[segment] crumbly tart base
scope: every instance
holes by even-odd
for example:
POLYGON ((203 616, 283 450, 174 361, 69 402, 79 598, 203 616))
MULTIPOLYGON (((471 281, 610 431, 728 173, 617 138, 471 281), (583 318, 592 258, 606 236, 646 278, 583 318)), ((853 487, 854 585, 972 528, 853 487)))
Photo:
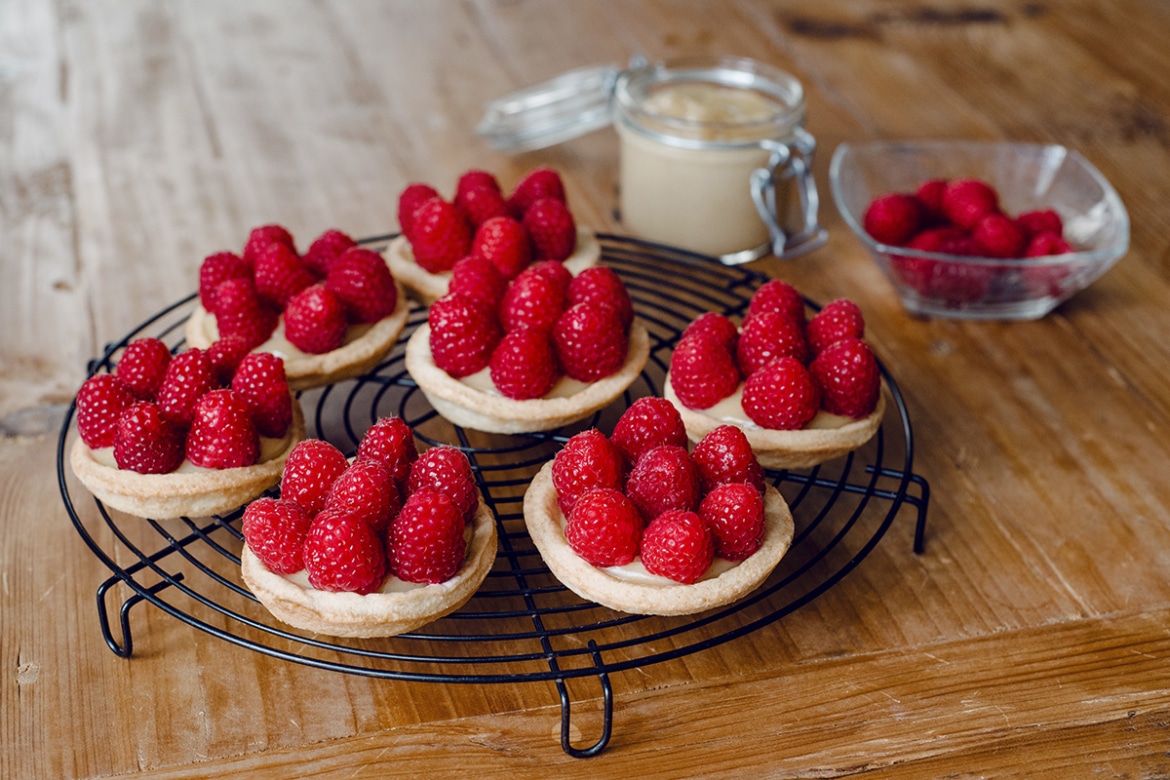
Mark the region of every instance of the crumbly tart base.
MULTIPOLYGON (((417 264, 412 253, 409 242, 403 235, 393 239, 385 251, 385 256, 395 278, 401 280, 411 296, 427 306, 447 293, 452 275, 450 271, 434 274, 427 271, 417 264)), ((573 254, 563 264, 575 276, 585 269, 598 263, 601 253, 600 244, 592 230, 577 227, 577 245, 573 254)))
MULTIPOLYGON (((401 283, 396 280, 397 306, 390 315, 364 328, 359 335, 336 349, 323 354, 298 356, 285 359, 285 371, 291 389, 300 390, 331 384, 344 379, 364 374, 374 369, 395 344, 405 325, 409 314, 410 304, 401 283)), ((186 323, 186 338, 189 346, 205 349, 217 340, 219 336, 214 315, 198 304, 186 323)))
POLYGON ((286 437, 284 446, 272 457, 251 466, 218 470, 161 474, 142 474, 109 466, 97 460, 92 451, 79 437, 75 440, 70 453, 70 464, 74 473, 86 488, 107 506, 134 516, 163 520, 181 517, 201 517, 228 512, 250 501, 278 482, 286 460, 293 447, 305 437, 305 424, 300 402, 293 396, 293 420, 286 437))
POLYGON ((367 638, 392 636, 414 630, 462 607, 478 589, 492 567, 497 553, 497 532, 493 513, 481 500, 473 522, 473 528, 463 565, 452 579, 399 592, 366 594, 322 591, 302 586, 268 570, 245 545, 241 555, 241 572, 246 585, 267 609, 279 620, 296 628, 330 636, 367 638))
MULTIPOLYGON (((865 418, 848 423, 838 428, 809 428, 798 430, 778 430, 741 426, 760 464, 766 468, 777 469, 809 468, 842 456, 860 447, 873 437, 879 428, 886 409, 885 387, 884 382, 875 411, 865 418)), ((686 428, 689 440, 696 443, 712 430, 727 423, 700 411, 687 408, 678 398, 671 384, 669 371, 664 381, 663 396, 672 402, 678 410, 686 428)))
POLYGON ((551 475, 552 461, 544 465, 527 490, 524 499, 524 518, 529 534, 552 573, 569 589, 583 598, 622 612, 653 615, 679 615, 696 613, 733 603, 755 590, 765 581, 790 547, 794 533, 793 519, 787 504, 775 487, 769 485, 765 497, 766 532, 761 548, 752 556, 716 577, 688 585, 679 584, 665 585, 638 583, 622 580, 587 562, 575 553, 566 541, 551 475))
POLYGON ((429 341, 430 329, 427 323, 421 324, 408 341, 405 356, 406 368, 433 408, 449 421, 463 427, 490 433, 518 434, 552 430, 582 419, 607 406, 627 389, 636 379, 644 367, 649 355, 650 343, 649 333, 641 322, 635 318, 631 326, 626 362, 616 373, 588 385, 580 391, 569 396, 519 400, 485 392, 453 378, 434 363, 429 341))

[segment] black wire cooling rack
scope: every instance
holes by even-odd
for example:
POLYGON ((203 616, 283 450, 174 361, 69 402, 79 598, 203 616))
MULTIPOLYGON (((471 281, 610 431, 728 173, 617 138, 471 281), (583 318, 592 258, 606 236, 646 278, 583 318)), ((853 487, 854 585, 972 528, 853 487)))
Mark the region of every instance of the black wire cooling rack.
MULTIPOLYGON (((612 406, 575 425, 543 434, 499 436, 454 427, 432 410, 403 365, 405 341, 427 314, 415 306, 399 344, 369 375, 301 394, 310 436, 323 437, 351 455, 365 430, 381 416, 401 416, 423 443, 457 445, 467 453, 499 528, 497 563, 480 590, 463 609, 414 633, 382 640, 346 640, 299 632, 274 620, 243 585, 239 572, 241 510, 222 516, 161 521, 126 516, 91 498, 66 472, 66 445, 75 411, 71 406, 59 435, 57 466, 61 497, 79 535, 113 574, 98 586, 96 604, 102 636, 113 653, 126 658, 133 653, 132 608, 144 601, 189 625, 234 644, 289 661, 345 673, 410 681, 478 684, 554 682, 560 699, 562 749, 578 758, 604 751, 614 728, 612 673, 659 663, 711 648, 769 625, 818 597, 848 574, 872 551, 905 505, 915 517, 914 550, 922 551, 929 494, 928 482, 912 472, 912 434, 906 407, 894 380, 882 370, 893 401, 877 436, 853 454, 810 470, 768 473, 793 510, 797 530, 791 549, 763 587, 735 605, 678 619, 627 615, 582 600, 553 578, 526 534, 522 512, 523 492, 538 469, 575 432, 594 426, 607 432, 635 397, 658 394, 673 345, 688 322, 706 310, 743 315, 754 290, 768 278, 745 269, 725 267, 707 257, 625 237, 602 235, 603 260, 621 275, 652 338, 651 357, 637 382, 612 406), (579 749, 569 740, 572 708, 567 681, 595 677, 602 690, 602 732, 594 744, 579 749), (95 501, 96 511, 76 505, 75 498, 95 501)), ((90 363, 89 374, 112 370, 121 349, 134 338, 151 334, 180 349, 184 323, 197 298, 194 294, 157 313, 90 363)), ((394 236, 377 236, 361 242, 378 249, 394 236)))

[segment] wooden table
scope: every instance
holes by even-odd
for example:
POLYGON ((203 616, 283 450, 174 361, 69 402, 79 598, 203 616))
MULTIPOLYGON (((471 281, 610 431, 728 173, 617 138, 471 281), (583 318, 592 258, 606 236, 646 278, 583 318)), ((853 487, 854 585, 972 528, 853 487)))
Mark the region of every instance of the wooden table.
MULTIPOLYGON (((417 776, 880 777, 1160 777, 1170 774, 1170 486, 1170 384, 1170 264, 1170 54, 1170 10, 1159 2, 1077 3, 564 2, 149 2, 10 0, 0 11, 0 225, 5 283, 0 286, 0 545, 1 777, 417 776), (408 181, 451 182, 468 167, 488 168, 508 183, 539 164, 560 169, 580 222, 616 233, 617 140, 610 130, 516 157, 493 151, 473 132, 487 99, 583 65, 699 52, 751 56, 795 73, 807 87, 829 245, 792 263, 764 260, 754 268, 789 280, 815 301, 850 296, 865 310, 871 341, 904 393, 914 429, 914 468, 932 487, 925 553, 912 553, 913 512, 904 512, 874 551, 834 589, 773 625, 716 648, 614 676, 614 736, 600 757, 577 761, 560 750, 560 710, 552 683, 477 686, 370 679, 292 664, 213 638, 146 604, 129 611, 136 642, 130 660, 109 652, 98 629, 94 590, 110 573, 82 544, 62 504, 55 478, 58 427, 91 357, 158 309, 192 292, 203 255, 240 244, 252 226, 276 220, 305 238, 333 226, 362 237, 396 230, 395 196, 408 181), (1092 287, 1038 322, 996 323, 910 318, 827 199, 829 154, 842 141, 915 138, 994 139, 1064 143, 1081 151, 1114 183, 1132 216, 1132 245, 1123 260, 1092 287)), ((600 726, 599 690, 574 685, 573 742, 592 743, 600 726)))

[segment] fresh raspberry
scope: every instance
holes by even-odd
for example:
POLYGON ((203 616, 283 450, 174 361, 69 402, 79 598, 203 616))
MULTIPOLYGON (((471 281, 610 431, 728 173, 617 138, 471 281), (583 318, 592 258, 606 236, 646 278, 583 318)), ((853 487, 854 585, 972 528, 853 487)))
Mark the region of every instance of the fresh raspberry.
POLYGON ((633 503, 617 489, 595 488, 582 494, 574 504, 568 516, 565 532, 566 539, 573 552, 592 565, 600 567, 619 566, 630 563, 638 553, 644 522, 633 503))
POLYGON ((749 376, 745 382, 742 399, 743 410, 751 420, 763 428, 786 430, 802 429, 815 417, 820 405, 820 393, 808 370, 796 359, 789 357, 780 357, 749 376))
POLYGON ((980 249, 980 255, 998 258, 1017 258, 1022 256, 1027 240, 1025 233, 1014 220, 998 212, 983 215, 975 226, 972 237, 980 249))
POLYGON ((575 277, 572 273, 563 263, 552 260, 541 260, 532 264, 528 269, 547 278, 551 282, 563 293, 568 303, 570 287, 575 277))
POLYGON ((687 408, 699 410, 709 408, 734 393, 743 379, 733 355, 714 336, 700 332, 682 338, 672 353, 669 368, 671 385, 679 399, 687 408))
POLYGON ((531 267, 516 276, 508 287, 499 306, 500 321, 506 332, 522 328, 531 328, 549 332, 567 306, 567 297, 564 290, 547 275, 531 267))
POLYGON ((423 488, 409 495, 398 515, 391 520, 387 535, 389 566, 391 573, 403 581, 421 583, 441 583, 447 581, 457 573, 464 560, 466 549, 464 534, 465 523, 458 507, 449 495, 431 488, 423 488))
POLYGON ((495 175, 488 171, 477 169, 468 169, 457 180, 455 196, 456 203, 467 192, 473 189, 485 188, 501 194, 502 189, 495 175))
POLYGON ((880 374, 876 359, 868 345, 861 339, 852 338, 841 340, 828 347, 812 361, 809 367, 810 374, 821 391, 821 405, 828 413, 859 419, 866 417, 876 408, 880 391, 880 374))
POLYGON ((559 317, 552 331, 554 345, 558 359, 566 375, 581 382, 593 382, 609 376, 618 371, 625 362, 628 349, 628 338, 618 314, 611 307, 593 305, 587 302, 572 305, 559 317))
POLYGON ((510 210, 515 218, 521 219, 533 203, 544 198, 552 198, 567 202, 563 182, 559 174, 551 168, 539 168, 530 172, 518 183, 507 201, 510 210))
POLYGON ((618 314, 624 328, 628 330, 634 317, 633 304, 625 284, 614 270, 607 266, 593 266, 580 272, 577 276, 572 278, 568 290, 569 305, 585 302, 611 306, 618 314))
POLYGON ((949 182, 943 194, 942 203, 943 214, 954 224, 968 230, 973 230, 983 216, 998 210, 998 194, 990 185, 980 179, 958 179, 949 182))
POLYGON ((432 303, 428 313, 428 321, 430 328, 429 342, 433 360, 438 367, 456 379, 476 373, 489 365, 492 353, 502 337, 502 330, 493 312, 484 308, 479 302, 449 294, 432 303))
POLYGON ((573 217, 564 201, 553 198, 543 198, 532 203, 525 212, 522 224, 531 237, 534 257, 562 262, 571 256, 576 249, 577 231, 573 217))
POLYGON ((477 228, 489 219, 502 216, 511 216, 506 201, 500 191, 483 185, 476 185, 470 187, 461 193, 457 193, 454 203, 473 228, 477 228))
POLYGON ((476 300, 488 309, 496 310, 508 286, 508 281, 491 261, 475 255, 468 255, 457 262, 452 270, 452 276, 448 288, 448 293, 476 300))
POLYGON ((282 358, 272 353, 259 352, 249 354, 243 357, 231 382, 231 388, 247 402, 256 428, 260 436, 279 439, 285 435, 292 421, 292 400, 282 358))
POLYGON ((263 497, 249 503, 243 514, 242 531, 247 546, 268 570, 281 575, 293 574, 304 569, 303 547, 312 524, 312 517, 297 503, 288 500, 263 497))
POLYGON ((646 519, 651 520, 667 510, 695 510, 698 506, 700 497, 699 472, 685 448, 680 446, 664 445, 649 450, 640 457, 629 476, 625 488, 626 494, 646 519))
POLYGON ((561 376, 556 354, 546 329, 522 327, 506 333, 493 351, 489 365, 492 382, 505 397, 516 400, 526 400, 544 397, 551 390, 561 376))
POLYGON ((305 439, 294 446, 284 465, 280 484, 281 498, 296 502, 311 516, 316 515, 323 508, 327 496, 334 482, 348 468, 349 463, 344 454, 330 443, 319 439, 305 439))
POLYGON ((196 406, 201 397, 218 386, 214 370, 205 352, 193 347, 172 357, 168 365, 157 395, 157 401, 165 416, 182 425, 187 426, 191 424, 196 406))
POLYGON ((113 374, 98 374, 86 380, 77 393, 76 404, 78 432, 83 441, 93 450, 113 446, 118 420, 123 411, 139 400, 126 384, 113 374))
POLYGON ((212 314, 217 313, 216 290, 221 283, 230 279, 245 278, 250 279, 252 275, 252 266, 233 252, 224 251, 207 256, 201 264, 199 275, 199 294, 200 302, 204 309, 212 314))
POLYGON ((946 179, 933 179, 922 182, 917 189, 915 195, 920 204, 925 223, 937 223, 946 220, 942 208, 942 202, 947 183, 946 179))
POLYGON ((466 455, 460 450, 451 446, 435 446, 422 452, 412 465, 407 484, 407 493, 412 494, 425 489, 432 489, 448 495, 466 520, 473 518, 478 508, 480 495, 472 468, 466 455))
POLYGON ((171 472, 178 468, 184 458, 184 432, 182 428, 164 417, 159 407, 154 402, 142 401, 129 407, 120 415, 114 440, 114 457, 119 469, 128 470, 143 474, 161 474, 171 472))
POLYGON ((359 443, 356 456, 357 460, 376 460, 384 464, 390 471, 401 492, 405 489, 411 468, 418 455, 412 430, 406 422, 398 417, 381 417, 366 432, 359 443))
POLYGON ((712 339, 723 346, 727 351, 734 355, 737 350, 739 335, 739 330, 732 320, 724 314, 713 312, 707 312, 700 315, 685 328, 679 341, 695 336, 699 336, 712 339))
POLYGON ((621 454, 617 447, 597 429, 590 429, 578 433, 571 437, 554 457, 551 473, 552 482, 556 490, 558 505, 564 515, 568 516, 577 500, 588 491, 597 488, 622 489, 624 480, 621 454))
POLYGON ((302 258, 304 264, 317 278, 322 278, 327 275, 334 261, 347 251, 358 246, 357 242, 349 235, 337 229, 328 229, 312 242, 302 258))
POLYGON ((334 511, 359 518, 368 523, 379 534, 384 533, 391 519, 401 508, 402 500, 397 486, 389 469, 379 461, 368 459, 354 462, 334 481, 325 499, 322 511, 334 511))
POLYGON ((762 493, 765 487, 764 473, 745 434, 739 427, 732 425, 721 425, 709 432, 695 445, 692 456, 699 473, 701 491, 708 493, 718 485, 741 482, 749 484, 762 493))
POLYGON ((245 355, 249 353, 248 344, 242 336, 236 335, 222 336, 208 347, 205 352, 212 366, 217 386, 228 386, 236 372, 240 363, 245 355))
POLYGON ((278 325, 279 315, 278 310, 261 300, 250 277, 226 280, 216 288, 216 324, 220 338, 238 337, 244 341, 248 350, 254 349, 269 339, 278 325))
POLYGON ((440 197, 439 192, 429 185, 422 183, 412 183, 407 186, 399 196, 397 208, 397 217, 402 234, 413 244, 414 215, 421 206, 432 199, 440 197))
POLYGON ((346 251, 332 263, 324 285, 335 293, 343 304, 349 320, 358 323, 374 323, 391 314, 397 306, 397 287, 385 260, 377 252, 359 247, 355 247, 346 251))
POLYGON ((284 312, 284 324, 285 336, 292 345, 309 354, 322 354, 342 346, 347 328, 347 320, 345 308, 338 296, 324 285, 315 284, 298 293, 289 300, 284 312))
POLYGON ((251 230, 247 241, 242 253, 242 257, 249 266, 253 268, 260 253, 273 244, 283 244, 295 253, 295 242, 290 232, 282 226, 275 224, 271 224, 257 227, 251 230))
POLYGON ((171 354, 164 342, 156 338, 144 337, 135 340, 128 344, 118 362, 115 371, 116 375, 140 398, 154 401, 171 358, 171 354))
POLYGON ((995 267, 951 262, 937 262, 931 269, 927 292, 928 296, 940 299, 948 305, 959 305, 978 301, 986 296, 996 271, 995 267))
POLYGON ((868 206, 863 216, 863 228, 876 241, 882 244, 898 246, 902 245, 921 228, 924 217, 920 203, 915 196, 902 193, 892 193, 877 197, 868 206))
POLYGON ((614 428, 611 440, 622 454, 628 466, 633 467, 644 453, 655 447, 665 445, 685 447, 688 441, 685 426, 678 411, 671 402, 661 397, 645 396, 635 400, 620 417, 614 428))
POLYGON ((718 486, 705 496, 699 506, 698 515, 712 532, 715 556, 736 562, 745 560, 760 548, 765 534, 765 515, 763 498, 758 490, 746 483, 731 483, 718 486))
POLYGON ((714 558, 714 541, 712 532, 697 514, 691 511, 669 511, 658 516, 647 526, 643 534, 641 546, 641 560, 650 573, 665 577, 683 584, 692 584, 698 581, 709 568, 714 558))
POLYGON ((363 595, 377 591, 385 580, 387 567, 386 550, 381 537, 366 521, 343 513, 322 511, 313 520, 303 546, 303 558, 310 585, 317 590, 336 592, 351 592, 363 595))
POLYGON ((1073 247, 1057 233, 1044 231, 1036 234, 1029 241, 1023 254, 1029 258, 1065 254, 1075 251, 1073 247))
POLYGON ((1029 238, 1042 233, 1051 232, 1061 236, 1063 232, 1063 220, 1055 210, 1049 209, 1040 209, 1019 214, 1015 219, 1016 224, 1020 227, 1029 238))
POLYGON ((272 243, 258 253, 255 260, 254 279, 257 293, 280 307, 284 306, 292 296, 311 285, 317 280, 292 249, 282 243, 272 243))
POLYGON ((806 336, 812 355, 819 354, 824 348, 837 341, 847 337, 860 338, 864 337, 864 319, 860 309, 854 302, 848 299, 836 299, 824 305, 820 311, 809 320, 806 329, 806 336))
POLYGON ((908 244, 907 248, 923 251, 947 254, 953 254, 955 249, 964 241, 970 238, 969 234, 962 229, 954 226, 944 226, 924 230, 914 236, 908 244))
POLYGON ((469 253, 471 247, 472 233, 471 227, 462 213, 452 204, 438 197, 434 197, 419 206, 413 215, 409 237, 414 257, 419 266, 429 273, 435 274, 449 271, 457 261, 469 253))
POLYGON ((809 349, 802 325, 777 312, 764 312, 750 318, 745 324, 738 342, 736 359, 744 376, 748 376, 779 357, 791 357, 803 363, 808 359, 809 349))
POLYGON ((752 296, 745 322, 755 316, 768 311, 779 313, 803 325, 806 318, 805 303, 800 293, 791 285, 780 280, 771 280, 760 286, 752 296))
POLYGON ((512 279, 533 261, 532 244, 528 232, 520 222, 508 216, 500 216, 489 219, 478 227, 471 244, 471 253, 491 261, 505 278, 512 279))
MULTIPOLYGON (((905 284, 921 295, 929 295, 932 279, 940 262, 934 259, 913 257, 902 255, 891 255, 891 266, 896 276, 905 284)), ((945 254, 955 254, 957 250, 962 250, 963 243, 970 243, 970 238, 966 231, 953 225, 923 230, 912 238, 907 247, 915 250, 945 254)))
POLYGON ((253 465, 258 459, 260 451, 259 438, 246 401, 230 389, 211 390, 199 398, 194 408, 193 417, 186 444, 186 456, 194 465, 206 468, 221 469, 233 468, 253 465))

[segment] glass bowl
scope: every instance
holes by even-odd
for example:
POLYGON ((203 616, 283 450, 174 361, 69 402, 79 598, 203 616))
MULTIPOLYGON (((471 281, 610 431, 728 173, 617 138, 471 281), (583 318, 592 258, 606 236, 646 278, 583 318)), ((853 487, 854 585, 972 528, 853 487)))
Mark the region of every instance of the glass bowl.
POLYGON ((969 319, 1023 320, 1039 318, 1101 276, 1128 250, 1130 217, 1116 192, 1104 176, 1081 155, 1062 146, 1000 142, 933 142, 880 142, 838 145, 830 165, 830 186, 840 214, 896 288, 906 310, 919 315, 969 319), (1010 216, 1037 209, 1054 209, 1064 221, 1064 237, 1077 251, 1055 256, 1009 260, 928 252, 883 244, 873 239, 862 227, 863 216, 872 199, 891 192, 914 193, 924 180, 981 178, 998 191, 1001 210, 1010 216))

